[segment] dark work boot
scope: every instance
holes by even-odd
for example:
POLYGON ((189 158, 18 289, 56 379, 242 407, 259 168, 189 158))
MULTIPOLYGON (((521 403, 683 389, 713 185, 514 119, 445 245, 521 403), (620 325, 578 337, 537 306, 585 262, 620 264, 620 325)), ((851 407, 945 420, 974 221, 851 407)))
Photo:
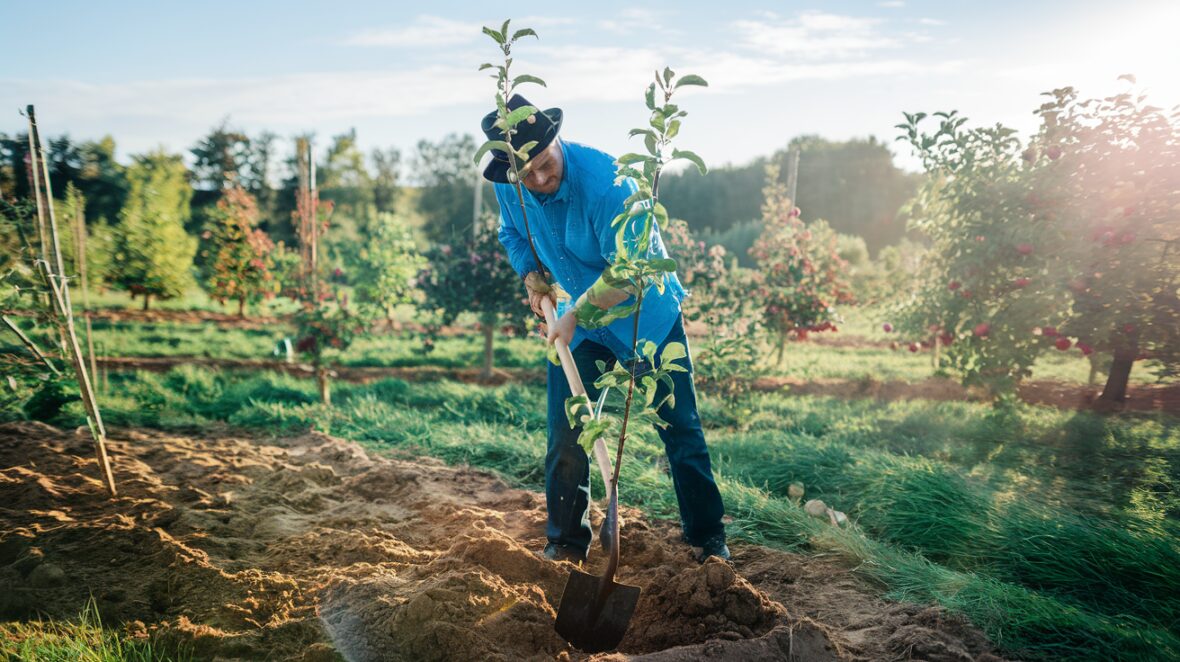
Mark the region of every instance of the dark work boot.
POLYGON ((724 534, 718 534, 706 540, 699 546, 692 546, 695 559, 700 563, 704 563, 710 556, 715 556, 725 561, 730 561, 730 552, 726 544, 726 539, 724 534))
POLYGON ((586 552, 570 547, 553 543, 548 543, 545 547, 543 553, 543 557, 552 561, 568 561, 577 565, 581 565, 585 563, 586 559, 586 552))

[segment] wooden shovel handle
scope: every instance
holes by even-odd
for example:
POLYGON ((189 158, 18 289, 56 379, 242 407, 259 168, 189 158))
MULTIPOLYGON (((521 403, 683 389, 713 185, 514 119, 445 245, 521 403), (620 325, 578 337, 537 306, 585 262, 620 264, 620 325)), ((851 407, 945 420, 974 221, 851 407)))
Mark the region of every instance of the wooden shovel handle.
MULTIPOLYGON (((567 344, 559 338, 554 343, 564 372, 573 395, 577 396, 587 394, 575 362, 567 344)), ((603 440, 600 436, 594 442, 593 453, 607 490, 609 491, 613 474, 613 470, 607 449, 603 440)), ((547 325, 551 328, 555 327, 557 319, 551 298, 547 296, 542 298, 541 304, 547 325)))

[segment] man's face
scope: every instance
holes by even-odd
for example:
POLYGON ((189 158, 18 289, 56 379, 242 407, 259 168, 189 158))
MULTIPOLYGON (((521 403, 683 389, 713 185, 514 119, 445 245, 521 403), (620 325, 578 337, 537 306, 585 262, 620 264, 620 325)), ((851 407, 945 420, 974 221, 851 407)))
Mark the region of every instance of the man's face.
POLYGON ((524 187, 535 193, 550 194, 556 192, 561 183, 564 172, 564 165, 561 147, 556 139, 545 148, 545 150, 530 159, 528 172, 523 180, 524 187))

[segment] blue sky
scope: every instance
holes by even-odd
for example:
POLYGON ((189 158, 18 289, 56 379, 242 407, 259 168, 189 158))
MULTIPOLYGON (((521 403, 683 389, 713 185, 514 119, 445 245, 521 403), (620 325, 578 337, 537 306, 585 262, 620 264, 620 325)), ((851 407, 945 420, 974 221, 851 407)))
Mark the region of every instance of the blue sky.
MULTIPOLYGON (((792 136, 809 133, 836 139, 872 135, 892 143, 902 111, 960 110, 980 125, 1001 122, 1031 132, 1039 92, 1070 84, 1093 97, 1126 89, 1116 76, 1130 72, 1157 106, 1180 105, 1179 3, 1169 0, 934 2, 927 1, 687 2, 650 9, 635 3, 518 3, 519 11, 505 13, 511 3, 436 2, 20 2, 0 0, 6 55, 0 67, 0 131, 12 133, 23 128, 17 109, 34 102, 45 133, 84 139, 113 134, 122 157, 160 145, 182 152, 224 117, 251 133, 267 128, 285 138, 310 129, 324 141, 354 126, 363 147, 397 146, 407 153, 419 139, 477 130, 479 117, 490 108, 494 83, 475 68, 499 53, 478 28, 512 17, 516 27, 534 27, 542 38, 518 46, 514 68, 547 79, 549 88, 521 88, 537 106, 561 106, 566 112, 564 135, 617 154, 628 150, 627 130, 644 122, 642 92, 656 66, 705 75, 712 87, 684 95, 680 105, 690 112, 681 135, 681 146, 698 151, 710 164, 741 163, 785 145, 792 136)), ((916 164, 903 146, 897 143, 898 163, 910 169, 916 164)))

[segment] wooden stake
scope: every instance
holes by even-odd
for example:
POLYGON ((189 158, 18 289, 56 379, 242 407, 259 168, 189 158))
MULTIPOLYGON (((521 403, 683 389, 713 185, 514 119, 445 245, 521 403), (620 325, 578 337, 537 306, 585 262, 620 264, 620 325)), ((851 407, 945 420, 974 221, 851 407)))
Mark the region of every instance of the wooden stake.
POLYGON ((30 352, 38 359, 46 365, 55 376, 61 376, 60 372, 40 349, 31 338, 29 338, 7 315, 0 315, 0 319, 22 341, 30 352))
POLYGON ((53 309, 63 340, 69 341, 65 351, 73 362, 82 400, 87 413, 87 422, 95 442, 97 457, 104 481, 111 495, 116 497, 117 491, 105 444, 106 433, 77 336, 70 297, 68 281, 64 276, 64 267, 52 201, 52 190, 48 175, 48 168, 43 156, 33 105, 28 105, 27 109, 31 147, 30 156, 34 179, 34 193, 38 210, 39 222, 43 223, 48 216, 48 235, 52 239, 53 263, 48 258, 48 248, 42 245, 42 253, 45 258, 39 265, 39 270, 52 294, 53 309), (38 174, 38 160, 44 181, 45 208, 49 214, 42 213, 42 192, 38 174), (52 264, 56 265, 57 273, 53 272, 52 264))
POLYGON ((88 287, 86 249, 87 233, 84 209, 84 200, 77 189, 70 189, 74 191, 73 203, 74 211, 75 257, 75 267, 79 274, 82 297, 83 316, 85 327, 85 332, 90 371, 90 375, 96 379, 98 373, 94 348, 88 287))

